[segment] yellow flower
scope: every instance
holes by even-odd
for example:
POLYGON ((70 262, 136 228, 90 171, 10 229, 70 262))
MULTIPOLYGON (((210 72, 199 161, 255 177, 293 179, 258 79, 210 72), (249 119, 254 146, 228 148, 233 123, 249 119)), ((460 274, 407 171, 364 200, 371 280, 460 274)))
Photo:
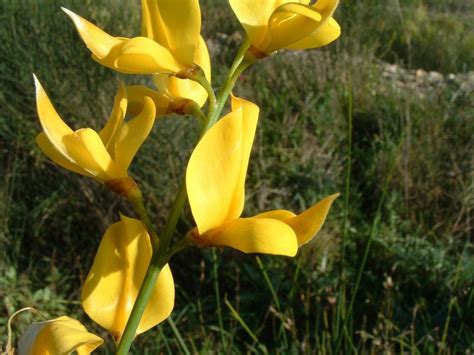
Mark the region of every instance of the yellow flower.
POLYGON ((20 339, 18 345, 19 355, 55 354, 53 355, 66 355, 76 351, 78 355, 86 355, 90 353, 103 343, 103 339, 93 334, 89 333, 85 327, 78 321, 66 316, 63 316, 58 318, 30 325, 20 339))
POLYGON ((327 197, 299 215, 283 210, 270 211, 250 218, 241 218, 245 197, 245 179, 258 118, 259 109, 255 104, 238 98, 232 97, 232 111, 215 124, 203 137, 191 155, 186 174, 186 184, 192 213, 197 226, 190 234, 197 245, 229 246, 246 253, 253 252, 294 256, 300 246, 310 241, 322 226, 332 203, 338 194, 327 197))
POLYGON ((259 1, 249 0, 230 0, 230 4, 234 12, 246 31, 256 56, 264 56, 280 49, 291 49, 295 50, 321 47, 330 43, 339 37, 341 29, 332 16, 338 4, 338 0, 317 0, 312 6, 310 0, 299 0, 295 1, 283 0, 263 0, 259 1))
MULTIPOLYGON (((121 221, 110 226, 105 233, 101 242, 92 267, 83 286, 81 296, 84 310, 94 321, 109 331, 118 343, 122 335, 129 317, 148 267, 152 254, 152 248, 149 236, 140 220, 121 216, 121 221)), ((166 319, 170 314, 174 306, 174 281, 168 264, 166 264, 161 271, 137 330, 137 334, 144 332, 166 319)))
POLYGON ((81 37, 92 53, 94 59, 101 64, 108 67, 124 73, 139 74, 155 74, 155 80, 159 89, 165 91, 170 97, 181 97, 190 99, 202 106, 206 100, 207 96, 205 90, 196 83, 189 80, 169 77, 169 74, 177 73, 196 64, 202 68, 208 80, 210 80, 210 59, 206 44, 200 35, 201 25, 201 14, 198 0, 142 0, 142 30, 141 36, 132 38, 114 37, 108 34, 96 26, 68 9, 62 8, 73 21, 81 37))
POLYGON ((156 111, 154 101, 148 97, 143 98, 140 114, 127 122, 123 122, 127 109, 127 96, 125 87, 121 85, 115 98, 113 110, 104 128, 98 133, 90 128, 84 128, 73 131, 59 116, 37 78, 35 76, 37 111, 43 131, 37 136, 36 141, 42 151, 57 164, 69 170, 95 179, 101 182, 125 178, 128 176, 127 170, 135 154, 148 135, 154 123, 156 111))

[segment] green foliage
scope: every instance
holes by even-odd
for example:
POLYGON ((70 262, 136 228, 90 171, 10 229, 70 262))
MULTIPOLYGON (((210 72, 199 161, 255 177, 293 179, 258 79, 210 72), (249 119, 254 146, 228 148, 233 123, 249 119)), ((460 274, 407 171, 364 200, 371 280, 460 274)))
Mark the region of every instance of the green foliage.
MULTIPOLYGON (((472 170, 473 132, 472 66, 474 55, 473 6, 455 1, 343 1, 336 16, 343 28, 343 37, 328 49, 303 52, 283 52, 254 65, 238 82, 236 93, 261 105, 262 111, 247 181, 247 214, 282 207, 299 211, 332 192, 344 191, 346 168, 351 163, 349 206, 346 212, 342 198, 338 200, 318 238, 292 259, 261 256, 261 265, 254 256, 227 250, 217 251, 217 261, 210 250, 190 249, 176 256, 171 263, 178 292, 173 318, 176 329, 168 321, 137 339, 135 353, 177 352, 204 353, 214 352, 251 353, 297 353, 334 352, 370 233, 374 238, 348 323, 348 336, 342 336, 342 352, 428 352, 473 350, 473 273, 472 214, 474 191, 472 170), (348 161, 348 122, 352 123, 352 159, 348 161), (432 75, 415 69, 457 74, 453 77, 432 75), (346 243, 342 274, 341 243, 346 243), (344 214, 348 214, 347 232, 343 227, 344 214), (384 189, 392 164, 395 170, 384 189), (385 191, 386 197, 379 210, 377 205, 385 191)), ((56 2, 24 0, 0 2, 0 85, 0 145, 2 152, 0 198, 0 342, 4 344, 6 317, 21 307, 34 306, 41 314, 20 316, 15 323, 16 335, 29 323, 67 313, 88 322, 78 302, 80 286, 90 267, 100 239, 107 226, 117 220, 117 211, 132 215, 131 209, 96 183, 55 167, 34 145, 34 137, 40 128, 35 114, 32 71, 38 75, 63 118, 76 127, 85 126, 100 127, 108 115, 119 78, 128 82, 132 79, 96 65, 56 2)), ((162 227, 197 133, 196 123, 188 117, 169 116, 160 119, 131 169, 147 195, 146 204, 158 226, 162 227)), ((204 35, 213 54, 214 71, 221 74, 237 50, 239 27, 225 1, 203 1, 204 35)), ((77 2, 72 0, 60 2, 117 35, 132 35, 139 29, 139 10, 135 3, 109 0, 77 2)), ((183 234, 193 225, 189 212, 178 227, 183 234)), ((103 337, 108 335, 89 321, 87 327, 103 337)))

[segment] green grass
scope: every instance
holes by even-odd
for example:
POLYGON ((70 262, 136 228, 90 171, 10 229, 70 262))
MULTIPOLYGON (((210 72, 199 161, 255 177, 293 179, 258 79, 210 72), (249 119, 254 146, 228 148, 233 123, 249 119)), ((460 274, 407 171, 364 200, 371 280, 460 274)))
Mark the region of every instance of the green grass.
MULTIPOLYGON (((466 2, 428 0, 383 2, 368 0, 356 2, 343 0, 336 15, 344 30, 340 40, 330 47, 316 51, 281 53, 263 61, 244 73, 234 92, 259 104, 262 112, 249 170, 245 216, 277 207, 300 211, 330 193, 342 192, 319 236, 293 259, 241 254, 232 250, 187 249, 170 262, 178 291, 173 318, 136 339, 134 353, 262 353, 334 353, 339 339, 342 352, 449 353, 474 351, 473 288, 474 271, 472 235, 474 122, 471 67, 474 61, 473 8, 466 2), (456 78, 412 85, 416 68, 456 74, 456 78), (400 79, 387 75, 386 61, 409 71, 400 79), (357 293, 355 287, 369 237, 371 242, 357 293), (354 306, 349 314, 349 303, 354 296, 354 306)), ((82 319, 88 328, 110 341, 110 337, 84 315, 78 302, 80 287, 90 267, 101 237, 108 225, 116 221, 119 210, 132 216, 131 208, 94 182, 55 167, 35 146, 34 137, 39 130, 35 110, 32 71, 38 75, 63 118, 75 127, 100 127, 108 115, 119 78, 133 83, 147 79, 123 76, 95 64, 56 1, 1 1, 0 6, 0 85, 0 145, 2 152, 0 199, 0 343, 6 344, 6 320, 15 310, 31 305, 40 311, 39 315, 21 314, 14 324, 17 336, 29 323, 66 314, 82 319)), ((146 203, 158 227, 162 227, 198 132, 194 121, 186 117, 161 117, 131 168, 147 195, 146 203)), ((239 45, 238 24, 224 1, 203 1, 204 36, 213 52, 214 81, 216 88, 239 45)), ((132 3, 108 0, 77 2, 70 0, 59 3, 95 21, 115 35, 135 35, 139 29, 139 8, 132 3)), ((177 228, 183 234, 194 225, 188 210, 177 228)))

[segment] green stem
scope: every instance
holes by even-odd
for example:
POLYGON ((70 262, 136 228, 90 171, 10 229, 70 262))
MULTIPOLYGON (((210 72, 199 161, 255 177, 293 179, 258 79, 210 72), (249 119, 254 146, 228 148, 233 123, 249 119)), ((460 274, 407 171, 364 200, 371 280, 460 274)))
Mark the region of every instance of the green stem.
MULTIPOLYGON (((167 221, 158 243, 154 244, 153 254, 144 279, 142 283, 133 308, 126 326, 123 335, 117 348, 116 355, 127 355, 136 334, 137 329, 161 269, 166 263, 171 255, 187 246, 183 240, 177 243, 169 250, 170 242, 183 209, 187 198, 186 184, 184 179, 183 179, 170 211, 167 221)), ((211 86, 201 69, 199 67, 191 68, 189 72, 184 72, 176 76, 186 78, 199 82, 207 92, 210 101, 208 115, 206 122, 202 129, 201 137, 217 120, 221 113, 227 99, 238 77, 247 67, 253 63, 253 60, 246 58, 245 54, 248 48, 248 42, 244 42, 235 59, 232 67, 233 71, 229 71, 228 75, 223 86, 219 92, 217 99, 211 86)), ((153 239, 158 240, 158 234, 156 233, 143 205, 143 198, 129 199, 133 204, 139 215, 153 239)))
POLYGON ((278 335, 283 334, 284 350, 289 349, 287 337, 284 325, 285 323, 286 315, 282 311, 278 296, 275 290, 268 274, 265 267, 262 262, 258 255, 256 259, 258 266, 262 273, 265 281, 269 289, 278 312, 278 317, 281 322, 281 326, 278 335))
MULTIPOLYGON (((338 335, 336 347, 335 354, 338 354, 342 343, 342 339, 345 334, 349 319, 351 315, 356 296, 359 288, 361 279, 363 274, 368 257, 372 242, 375 237, 378 227, 380 221, 380 217, 383 204, 388 190, 388 186, 391 180, 392 175, 396 164, 396 160, 397 154, 394 155, 388 174, 382 190, 382 194, 378 204, 376 212, 371 228, 368 240, 365 248, 364 253, 360 267, 357 276, 355 285, 350 301, 348 309, 343 318, 343 326, 342 331, 338 335)), ((400 149, 401 144, 403 140, 401 140, 399 144, 396 152, 398 153, 400 149)))
POLYGON ((230 75, 227 78, 224 84, 219 91, 217 98, 217 107, 209 116, 208 127, 212 127, 212 126, 218 119, 221 114, 228 97, 230 93, 235 85, 236 81, 242 72, 246 70, 250 65, 254 63, 254 60, 246 57, 243 57, 239 64, 233 72, 229 72, 230 75))
POLYGON ((219 324, 220 336, 223 349, 227 348, 226 347, 226 343, 224 335, 224 328, 223 323, 221 306, 220 291, 218 276, 218 266, 217 255, 214 248, 212 250, 213 272, 213 279, 214 289, 216 301, 218 322, 219 324))
POLYGON ((140 190, 138 194, 133 196, 129 199, 135 210, 139 216, 147 231, 151 237, 151 240, 153 251, 159 250, 159 237, 147 213, 145 208, 142 194, 140 190))
POLYGON ((205 73, 201 71, 201 75, 197 75, 191 79, 197 82, 204 88, 208 95, 209 103, 209 110, 208 117, 216 110, 217 106, 217 100, 213 89, 210 83, 207 79, 204 74, 205 73))
POLYGON ((167 254, 167 258, 168 260, 175 254, 189 247, 193 244, 191 238, 187 236, 177 242, 171 247, 170 247, 168 252, 167 254))
POLYGON ((145 276, 140 288, 140 290, 127 323, 122 337, 116 351, 116 355, 127 355, 134 339, 136 335, 136 331, 153 290, 162 267, 163 266, 160 262, 159 253, 154 253, 152 257, 145 276))
POLYGON ((231 66, 228 73, 228 78, 233 77, 235 72, 237 68, 241 63, 244 57, 250 46, 250 42, 248 37, 246 35, 241 45, 231 66))
POLYGON ((168 250, 170 242, 175 230, 177 223, 178 222, 187 199, 187 193, 186 188, 185 179, 183 179, 180 186, 179 190, 172 205, 170 214, 163 230, 162 235, 160 241, 161 245, 158 251, 161 257, 164 257, 168 250))
MULTIPOLYGON (((128 354, 130 348, 136 333, 140 321, 152 292, 157 279, 162 268, 168 260, 170 255, 166 255, 171 237, 174 232, 176 225, 185 203, 186 197, 186 192, 185 185, 182 185, 174 202, 171 211, 163 232, 161 242, 157 250, 154 251, 144 279, 142 283, 135 303, 129 318, 122 337, 116 352, 117 355, 124 355, 128 354)), ((183 249, 181 245, 179 248, 183 249)))
POLYGON ((347 164, 345 180, 344 207, 343 232, 341 242, 340 278, 339 299, 337 304, 336 317, 335 337, 337 340, 340 330, 340 321, 345 318, 346 294, 346 280, 345 269, 346 247, 349 230, 349 206, 350 190, 352 161, 352 135, 353 113, 352 79, 351 71, 349 69, 348 100, 347 123, 347 147, 346 160, 347 164))

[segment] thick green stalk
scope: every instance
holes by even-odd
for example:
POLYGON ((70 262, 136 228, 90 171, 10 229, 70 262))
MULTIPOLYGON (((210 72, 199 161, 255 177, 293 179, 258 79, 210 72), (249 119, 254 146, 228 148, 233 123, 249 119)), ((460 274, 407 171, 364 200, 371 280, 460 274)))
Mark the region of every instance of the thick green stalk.
POLYGON ((147 213, 145 208, 142 193, 138 188, 139 193, 128 199, 130 201, 145 227, 151 238, 151 240, 153 251, 159 250, 159 237, 147 213))
POLYGON ((116 351, 116 355, 127 355, 135 336, 139 324, 153 290, 162 267, 158 253, 154 253, 150 261, 150 263, 143 281, 141 285, 140 290, 121 339, 116 351))
MULTIPOLYGON (((182 213, 187 197, 185 180, 183 179, 178 192, 173 203, 169 216, 158 243, 154 244, 154 251, 144 279, 141 286, 120 342, 116 351, 116 355, 127 355, 135 337, 138 326, 150 297, 153 289, 162 267, 166 264, 170 256, 183 249, 189 245, 185 238, 177 243, 173 247, 169 248, 170 242, 175 230, 178 221, 182 213)), ((221 113, 227 99, 238 77, 253 61, 245 58, 245 54, 248 48, 248 42, 244 42, 236 57, 223 86, 219 92, 217 100, 210 84, 202 73, 197 68, 195 77, 191 77, 192 73, 181 73, 185 76, 200 83, 208 93, 210 101, 208 115, 206 122, 202 129, 201 136, 216 122, 221 113)), ((158 239, 158 235, 155 231, 144 208, 142 199, 129 199, 133 204, 143 222, 153 239, 158 239)))
POLYGON ((224 84, 219 91, 217 98, 217 108, 210 114, 209 118, 208 127, 212 127, 213 124, 217 121, 221 114, 225 104, 232 90, 235 85, 236 81, 242 72, 246 70, 250 65, 254 63, 254 60, 244 57, 243 58, 233 72, 229 72, 230 75, 227 78, 224 84))
MULTIPOLYGON (((182 212, 186 198, 186 190, 183 182, 173 204, 171 211, 161 237, 158 249, 154 251, 144 279, 141 285, 136 301, 132 310, 120 342, 117 348, 116 355, 127 355, 136 334, 137 329, 146 307, 157 279, 162 268, 169 258, 167 254, 170 241, 175 229, 177 223, 182 212)), ((146 219, 148 218, 145 211, 146 219)))

